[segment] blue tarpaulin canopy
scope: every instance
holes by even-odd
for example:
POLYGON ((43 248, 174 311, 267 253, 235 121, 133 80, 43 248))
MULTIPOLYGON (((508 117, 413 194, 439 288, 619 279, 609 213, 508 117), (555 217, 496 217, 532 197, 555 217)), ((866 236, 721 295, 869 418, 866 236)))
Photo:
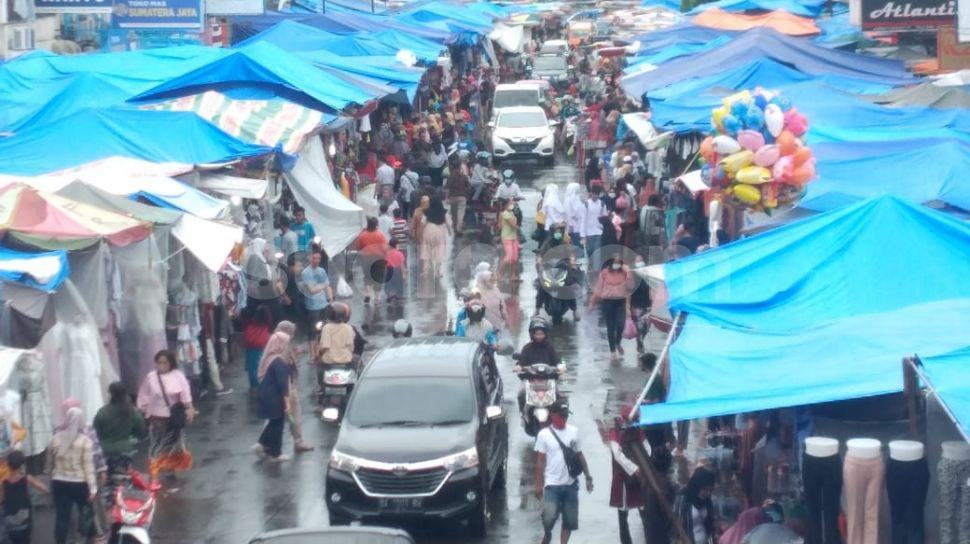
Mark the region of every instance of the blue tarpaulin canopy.
POLYGON ((956 423, 965 440, 970 441, 970 346, 949 353, 921 359, 921 373, 929 382, 930 386, 956 423))
POLYGON ((817 215, 664 266, 671 312, 689 312, 683 331, 671 348, 671 385, 667 402, 642 407, 641 423, 671 421, 849 399, 901 391, 900 359, 916 352, 931 357, 965 346, 970 310, 970 225, 945 214, 888 195, 817 215))
POLYGON ((249 38, 267 30, 283 21, 294 21, 321 30, 338 34, 348 34, 358 31, 357 28, 337 21, 328 15, 283 13, 275 11, 268 11, 262 15, 238 16, 229 17, 232 44, 237 44, 249 38))
POLYGON ((678 24, 670 27, 641 34, 627 40, 629 42, 639 41, 641 43, 640 54, 660 51, 671 46, 688 43, 695 44, 704 43, 724 35, 734 35, 740 33, 704 27, 687 22, 678 24))
POLYGON ((0 140, 0 174, 17 175, 39 175, 74 167, 114 156, 136 158, 157 163, 172 162, 190 165, 221 163, 272 152, 271 148, 245 143, 223 132, 193 112, 113 109, 86 109, 73 114, 54 124, 29 127, 14 136, 0 140))
POLYGON ((773 59, 802 73, 812 75, 837 75, 892 85, 899 85, 911 82, 913 76, 906 71, 902 62, 861 55, 823 47, 804 40, 785 36, 769 28, 757 28, 747 32, 720 48, 673 60, 650 72, 623 78, 621 83, 625 91, 632 96, 641 96, 646 92, 693 78, 705 77, 732 69, 762 58, 773 59))
POLYGON ((649 54, 637 56, 629 59, 629 66, 623 71, 627 73, 635 72, 638 65, 645 63, 655 65, 660 65, 674 59, 699 53, 721 47, 731 41, 732 37, 723 35, 704 42, 686 42, 672 45, 663 49, 650 52, 649 54))
POLYGON ((270 43, 288 52, 302 51, 325 50, 340 56, 351 57, 377 55, 394 56, 399 49, 394 46, 382 43, 359 34, 334 34, 292 20, 284 20, 271 28, 236 45, 237 49, 261 42, 270 43))
POLYGON ((225 51, 223 56, 174 78, 139 95, 136 99, 145 100, 183 96, 206 90, 227 90, 240 87, 261 87, 273 89, 281 97, 310 108, 322 111, 330 109, 340 110, 351 104, 362 104, 378 97, 347 85, 345 81, 321 70, 296 56, 270 43, 264 42, 254 42, 239 48, 225 51))
POLYGON ((62 250, 38 253, 29 253, 0 248, 0 281, 16 283, 30 287, 47 291, 56 290, 70 274, 70 269, 66 251, 62 250))
POLYGON ((357 57, 349 58, 336 56, 324 50, 297 52, 298 56, 320 67, 339 70, 347 74, 358 76, 404 91, 410 102, 414 99, 417 89, 425 70, 421 68, 413 68, 402 65, 393 57, 357 57))
POLYGON ((937 200, 965 210, 970 210, 970 185, 967 181, 967 167, 970 163, 970 141, 951 139, 926 139, 871 142, 851 142, 825 143, 812 146, 817 162, 818 178, 808 185, 808 194, 800 204, 801 207, 821 211, 829 210, 831 206, 886 194, 891 194, 918 205, 937 200), (914 182, 914 176, 901 174, 901 169, 910 169, 914 172, 918 171, 918 182, 914 182), (823 198, 828 192, 843 195, 841 199, 823 198))

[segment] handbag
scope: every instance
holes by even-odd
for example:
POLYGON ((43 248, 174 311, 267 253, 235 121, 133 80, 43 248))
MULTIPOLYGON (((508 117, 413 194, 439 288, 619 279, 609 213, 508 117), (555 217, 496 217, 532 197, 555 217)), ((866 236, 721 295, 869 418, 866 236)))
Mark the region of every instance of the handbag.
POLYGON ((187 423, 187 411, 185 405, 181 402, 170 403, 160 374, 156 374, 166 406, 169 408, 170 414, 167 424, 168 430, 179 430, 185 427, 187 423))
POLYGON ((626 339, 632 339, 637 338, 638 334, 637 328, 632 317, 627 317, 625 323, 623 333, 623 337, 626 339))
POLYGON ((558 443, 562 451, 568 473, 571 478, 576 478, 583 473, 583 467, 578 454, 574 449, 564 444, 550 425, 549 429, 550 432, 558 443))

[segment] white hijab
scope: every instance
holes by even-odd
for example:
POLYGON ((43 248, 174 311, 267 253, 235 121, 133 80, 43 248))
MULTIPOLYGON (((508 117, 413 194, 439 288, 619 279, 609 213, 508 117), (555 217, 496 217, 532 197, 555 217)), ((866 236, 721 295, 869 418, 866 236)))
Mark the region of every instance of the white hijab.
POLYGON ((580 183, 572 182, 567 185, 565 193, 565 205, 568 216, 569 231, 576 232, 584 214, 585 207, 582 196, 580 183))
POLYGON ((52 446, 53 450, 59 452, 69 449, 83 431, 86 425, 83 413, 80 408, 75 407, 70 409, 66 412, 64 423, 60 426, 60 430, 55 433, 52 440, 52 446))
POLYGON ((560 198, 558 185, 550 184, 545 189, 543 196, 543 205, 542 209, 546 218, 545 224, 547 229, 556 224, 566 221, 566 215, 565 208, 560 198))

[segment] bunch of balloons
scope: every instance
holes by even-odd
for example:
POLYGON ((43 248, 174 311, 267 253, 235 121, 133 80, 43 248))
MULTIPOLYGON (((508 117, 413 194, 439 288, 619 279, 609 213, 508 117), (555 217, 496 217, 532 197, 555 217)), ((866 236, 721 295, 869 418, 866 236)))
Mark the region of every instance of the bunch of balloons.
POLYGON ((801 141, 808 129, 808 120, 785 97, 758 87, 752 91, 744 91, 724 99, 721 106, 712 111, 712 133, 701 143, 700 154, 703 160, 702 178, 710 187, 722 189, 725 196, 732 202, 753 210, 769 211, 782 206, 789 206, 801 199, 805 192, 804 186, 816 177, 815 162, 811 149, 801 141))

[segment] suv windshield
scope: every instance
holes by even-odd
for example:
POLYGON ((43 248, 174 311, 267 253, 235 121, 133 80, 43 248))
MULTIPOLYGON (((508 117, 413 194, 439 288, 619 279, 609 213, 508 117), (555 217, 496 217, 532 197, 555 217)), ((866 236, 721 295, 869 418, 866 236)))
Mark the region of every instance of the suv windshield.
POLYGON ((495 108, 502 108, 522 106, 538 106, 538 100, 539 94, 536 90, 530 89, 525 89, 521 90, 501 90, 496 93, 493 106, 495 108))
POLYGON ((357 385, 353 400, 348 409, 347 419, 353 426, 394 426, 452 424, 456 422, 470 422, 476 415, 475 397, 467 377, 417 377, 373 378, 361 380, 357 385))
POLYGON ((507 112, 500 114, 496 126, 504 128, 517 128, 542 127, 546 125, 546 119, 544 113, 537 111, 531 112, 507 112))
POLYGON ((535 58, 534 70, 560 70, 565 71, 567 68, 566 59, 558 56, 543 56, 535 58))

